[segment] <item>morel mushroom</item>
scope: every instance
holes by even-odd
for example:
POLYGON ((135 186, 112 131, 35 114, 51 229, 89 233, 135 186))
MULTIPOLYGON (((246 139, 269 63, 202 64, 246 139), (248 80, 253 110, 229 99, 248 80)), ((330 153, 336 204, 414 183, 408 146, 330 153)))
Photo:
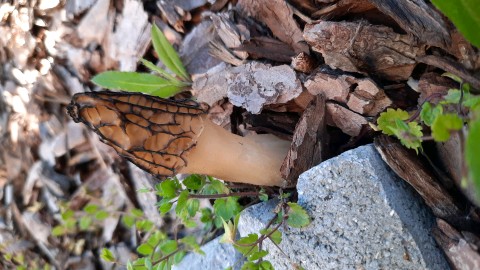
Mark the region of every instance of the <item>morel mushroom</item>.
POLYGON ((280 168, 288 150, 290 143, 272 136, 267 137, 258 135, 250 137, 242 137, 231 133, 211 122, 207 117, 208 106, 191 101, 175 101, 134 93, 100 92, 76 94, 67 108, 68 112, 75 122, 82 122, 91 128, 101 137, 102 141, 113 147, 117 152, 141 168, 162 179, 179 173, 194 174, 205 174, 227 181, 269 186, 285 186, 285 180, 281 178, 280 168))

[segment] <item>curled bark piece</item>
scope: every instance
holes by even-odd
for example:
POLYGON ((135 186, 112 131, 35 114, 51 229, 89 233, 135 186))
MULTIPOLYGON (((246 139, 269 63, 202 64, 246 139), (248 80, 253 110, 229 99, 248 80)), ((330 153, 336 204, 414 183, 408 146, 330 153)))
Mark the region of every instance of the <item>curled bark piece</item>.
POLYGON ((111 146, 120 154, 141 168, 160 178, 171 177, 178 173, 192 173, 205 174, 228 181, 248 183, 257 185, 284 186, 285 182, 280 173, 280 167, 288 150, 289 142, 269 137, 256 136, 247 138, 235 135, 212 123, 206 116, 208 106, 191 101, 180 102, 158 98, 141 94, 108 92, 97 92, 76 94, 68 108, 68 112, 75 122, 82 122, 95 131, 105 143, 111 146))
POLYGON ((344 133, 349 135, 353 137, 358 136, 362 130, 368 123, 366 119, 362 116, 340 105, 335 103, 327 102, 326 109, 327 107, 327 125, 334 126, 340 128, 344 133))

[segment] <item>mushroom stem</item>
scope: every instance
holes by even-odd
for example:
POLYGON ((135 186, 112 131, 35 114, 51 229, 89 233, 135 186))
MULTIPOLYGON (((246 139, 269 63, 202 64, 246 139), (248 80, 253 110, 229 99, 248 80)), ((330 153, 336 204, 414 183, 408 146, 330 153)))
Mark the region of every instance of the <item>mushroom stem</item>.
POLYGON ((282 177, 280 171, 281 166, 290 146, 290 142, 273 137, 275 136, 256 135, 249 137, 242 137, 231 133, 219 126, 211 122, 206 116, 202 116, 204 127, 202 133, 197 140, 196 146, 188 153, 187 157, 188 161, 187 166, 180 170, 180 173, 193 173, 209 175, 226 181, 247 183, 256 185, 273 186, 284 186, 286 182, 282 177))

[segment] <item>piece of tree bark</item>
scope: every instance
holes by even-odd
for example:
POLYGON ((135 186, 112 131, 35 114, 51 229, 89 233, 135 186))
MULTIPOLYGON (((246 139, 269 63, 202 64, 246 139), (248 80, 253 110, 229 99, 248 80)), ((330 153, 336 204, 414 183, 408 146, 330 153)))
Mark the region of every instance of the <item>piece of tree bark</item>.
POLYGON ((239 0, 237 6, 245 13, 266 24, 275 36, 282 41, 290 45, 296 53, 309 53, 309 49, 307 44, 305 44, 302 34, 302 32, 293 17, 293 12, 290 6, 283 0, 239 0))
POLYGON ((184 21, 190 21, 191 17, 190 13, 186 11, 176 4, 175 0, 164 0, 156 2, 157 6, 165 17, 170 25, 177 31, 184 34, 184 21))
POLYGON ((356 78, 350 75, 346 75, 337 71, 334 71, 326 69, 321 69, 303 84, 311 95, 316 95, 320 93, 324 94, 327 100, 339 102, 348 106, 349 109, 360 114, 367 116, 375 116, 393 103, 391 101, 386 95, 384 91, 379 87, 369 78, 356 78))
POLYGON ((249 112, 256 114, 260 113, 264 105, 285 103, 299 96, 302 91, 302 86, 293 69, 287 65, 273 66, 253 61, 237 67, 231 67, 223 69, 219 68, 215 68, 202 76, 195 77, 192 87, 193 92, 200 102, 205 102, 211 105, 227 96, 233 105, 245 108, 249 112))
POLYGON ((299 71, 305 73, 310 73, 316 68, 317 64, 317 63, 314 58, 309 55, 304 53, 301 53, 297 55, 292 59, 291 66, 297 71, 299 71))
POLYGON ((304 34, 305 39, 314 51, 321 52, 326 64, 333 68, 337 68, 347 71, 374 74, 382 78, 395 81, 400 80, 405 80, 409 78, 416 64, 415 57, 423 55, 425 50, 424 46, 418 45, 414 38, 410 36, 398 34, 388 27, 371 25, 365 22, 352 23, 350 22, 342 22, 322 21, 318 23, 305 25, 304 34))
POLYGON ((258 115, 252 114, 245 114, 245 123, 249 125, 248 130, 252 130, 258 133, 260 132, 272 134, 282 139, 291 141, 293 137, 295 131, 295 127, 299 120, 299 115, 292 113, 281 113, 265 111, 258 115))
POLYGON ((220 14, 211 14, 210 17, 212 21, 218 36, 221 40, 227 49, 232 50, 232 53, 242 61, 248 58, 248 53, 243 51, 235 50, 235 48, 239 47, 242 43, 242 41, 246 38, 241 35, 241 32, 237 28, 233 22, 229 19, 228 14, 224 13, 220 14))
MULTIPOLYGON (((480 89, 480 79, 467 70, 463 65, 450 59, 445 57, 441 57, 433 55, 427 55, 425 56, 421 56, 417 57, 417 61, 439 68, 443 70, 451 73, 463 79, 464 81, 469 83, 476 89, 480 89)), ((478 90, 475 93, 480 93, 478 90)), ((472 88, 472 93, 474 90, 472 88)))
POLYGON ((382 158, 399 177, 403 179, 408 183, 418 192, 425 202, 432 210, 435 216, 446 220, 450 222, 458 222, 457 218, 463 214, 447 191, 436 181, 436 177, 432 171, 420 160, 413 150, 408 150, 393 138, 385 135, 381 135, 375 138, 375 146, 382 158))
POLYGON ((448 29, 441 15, 437 11, 422 0, 368 0, 381 11, 394 19, 402 28, 406 32, 413 35, 421 41, 422 43, 443 48, 446 48, 451 41, 448 29))
POLYGON ((338 18, 348 14, 365 14, 371 11, 376 9, 374 5, 367 0, 341 0, 337 1, 331 1, 325 2, 331 4, 322 8, 314 12, 311 16, 316 19, 338 18), (332 4, 331 2, 336 2, 332 4))
POLYGON ((364 127, 368 125, 367 120, 362 116, 336 103, 327 102, 326 107, 327 111, 327 115, 326 119, 328 125, 337 127, 342 130, 345 134, 355 137, 359 135, 364 127))
POLYGON ((248 40, 244 41, 236 50, 240 51, 244 51, 248 53, 253 59, 257 59, 262 58, 271 60, 282 63, 290 63, 293 56, 295 56, 295 53, 291 47, 287 44, 281 41, 272 38, 260 36, 258 37, 253 37, 248 40))
POLYGON ((288 182, 287 186, 294 186, 300 174, 312 167, 320 163, 326 155, 325 150, 325 145, 327 144, 325 116, 326 110, 325 97, 322 95, 317 95, 304 112, 296 126, 290 149, 281 167, 282 178, 283 176, 288 182))
POLYGON ((427 98, 430 103, 437 104, 440 100, 443 95, 447 94, 449 89, 453 88, 458 87, 458 83, 455 82, 449 78, 445 77, 433 72, 429 72, 423 74, 420 78, 418 85, 418 91, 420 92, 419 103, 422 104, 427 98))
POLYGON ((439 245, 443 250, 451 265, 453 269, 471 270, 480 269, 480 255, 471 243, 467 242, 458 231, 442 219, 437 219, 437 228, 433 229, 432 233, 435 239, 439 245))

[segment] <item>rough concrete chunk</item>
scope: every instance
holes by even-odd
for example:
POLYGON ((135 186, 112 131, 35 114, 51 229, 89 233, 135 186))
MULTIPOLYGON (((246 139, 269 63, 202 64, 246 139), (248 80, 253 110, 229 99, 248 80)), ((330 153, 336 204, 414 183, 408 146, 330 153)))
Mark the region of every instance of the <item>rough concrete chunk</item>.
POLYGON ((242 255, 234 249, 232 245, 228 244, 223 244, 219 243, 220 236, 206 244, 201 248, 205 253, 205 255, 195 253, 191 253, 186 256, 179 265, 174 266, 172 269, 175 270, 218 270, 225 269, 234 265, 234 269, 236 270, 241 268, 243 259, 242 255), (237 264, 237 260, 239 261, 237 264))
MULTIPOLYGON (((304 207, 312 217, 312 222, 308 227, 301 229, 286 229, 280 246, 294 263, 299 263, 306 269, 449 269, 447 262, 431 236, 430 231, 434 220, 430 212, 412 189, 390 171, 372 146, 368 145, 346 152, 335 158, 326 161, 304 173, 300 177, 297 185, 299 196, 298 203, 304 207)), ((239 231, 242 236, 256 232, 263 228, 273 215, 272 211, 276 202, 267 202, 250 207, 243 212, 240 220, 239 231)), ((266 259, 271 261, 276 270, 293 269, 289 261, 280 251, 267 241, 266 246, 271 251, 266 259)))

